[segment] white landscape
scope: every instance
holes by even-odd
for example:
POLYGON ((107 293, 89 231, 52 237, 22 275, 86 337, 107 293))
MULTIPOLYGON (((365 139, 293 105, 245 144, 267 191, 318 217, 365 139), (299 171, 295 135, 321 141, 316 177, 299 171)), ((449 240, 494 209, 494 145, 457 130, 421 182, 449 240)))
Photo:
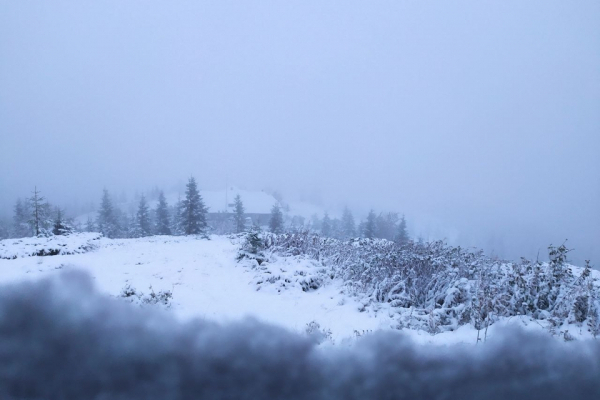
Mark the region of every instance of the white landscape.
MULTIPOLYGON (((351 294, 341 278, 326 279, 315 289, 310 289, 307 284, 311 277, 326 271, 322 264, 307 257, 287 257, 271 253, 268 262, 259 267, 254 260, 236 260, 244 239, 243 235, 225 236, 212 235, 209 240, 193 237, 156 236, 134 239, 109 239, 95 233, 81 233, 68 236, 52 236, 48 238, 8 239, 0 242, 0 284, 49 278, 68 271, 82 271, 89 274, 99 291, 109 297, 115 297, 136 306, 157 309, 172 314, 182 321, 198 319, 220 322, 234 322, 244 318, 254 318, 266 323, 277 325, 299 334, 316 331, 328 333, 319 340, 323 345, 350 346, 364 335, 380 331, 398 331, 397 317, 389 303, 377 303, 351 294), (142 301, 152 294, 170 292, 172 296, 166 303, 147 304, 142 301), (34 255, 42 249, 60 249, 62 254, 51 256, 34 255), (136 293, 125 298, 123 293, 126 288, 133 289, 136 293)), ((470 324, 463 325, 454 330, 436 333, 404 326, 401 330, 417 343, 430 344, 466 343, 474 345, 494 336, 497 329, 510 326, 548 334, 558 340, 571 340, 591 340, 593 336, 587 323, 564 324, 550 333, 551 325, 546 321, 526 316, 501 317, 487 328, 479 331, 470 324)), ((592 274, 596 292, 600 286, 600 273, 593 269, 592 274)), ((582 273, 583 268, 568 266, 576 277, 582 273)))

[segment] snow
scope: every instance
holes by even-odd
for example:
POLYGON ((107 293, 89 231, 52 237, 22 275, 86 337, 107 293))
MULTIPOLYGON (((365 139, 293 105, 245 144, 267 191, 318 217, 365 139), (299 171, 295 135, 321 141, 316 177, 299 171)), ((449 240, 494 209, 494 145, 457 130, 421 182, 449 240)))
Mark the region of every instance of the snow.
MULTIPOLYGON (((236 261, 240 240, 221 236, 212 236, 209 241, 192 237, 158 236, 136 239, 114 239, 100 238, 91 234, 76 234, 68 237, 15 239, 0 241, 0 254, 18 254, 16 259, 0 259, 0 285, 26 279, 35 280, 70 269, 83 270, 90 274, 101 292, 116 297, 126 285, 145 293, 171 290, 173 295, 170 310, 179 319, 185 321, 197 318, 222 322, 234 321, 250 316, 265 322, 279 325, 299 333, 304 333, 311 322, 316 322, 325 331, 331 331, 331 341, 337 345, 353 344, 356 338, 378 330, 392 330, 397 324, 389 304, 371 304, 368 308, 356 298, 344 292, 342 282, 328 277, 320 265, 311 260, 297 257, 277 257, 259 267, 254 260, 236 261), (74 254, 66 255, 22 257, 31 253, 30 248, 38 249, 51 243, 58 244, 74 254), (307 286, 306 281, 315 277, 322 279, 315 290, 307 286), (95 243, 87 252, 77 251, 83 243, 95 243)), ((455 343, 477 343, 478 331, 468 325, 453 331, 432 335, 423 331, 402 329, 418 343, 450 344, 455 343)), ((487 333, 487 339, 503 326, 514 324, 533 330, 546 330, 542 324, 527 317, 514 317, 491 326, 487 333)), ((587 338, 590 334, 574 326, 569 328, 569 335, 577 339, 587 338)), ((481 341, 486 338, 481 330, 481 341)))

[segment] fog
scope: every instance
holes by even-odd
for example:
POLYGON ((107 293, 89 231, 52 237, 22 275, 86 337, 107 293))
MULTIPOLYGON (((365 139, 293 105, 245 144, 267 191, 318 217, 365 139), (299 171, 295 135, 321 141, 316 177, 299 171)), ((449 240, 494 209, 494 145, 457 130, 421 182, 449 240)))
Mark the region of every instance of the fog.
POLYGON ((3 399, 44 398, 101 399, 311 399, 484 399, 591 399, 600 396, 599 366, 600 344, 595 341, 565 343, 549 336, 514 330, 495 335, 479 345, 419 346, 397 332, 371 334, 350 347, 317 347, 313 340, 251 320, 225 325, 199 320, 184 324, 167 315, 149 309, 139 310, 124 302, 106 298, 96 292, 89 277, 71 272, 33 283, 29 282, 3 287, 0 291, 0 393, 3 399))
POLYGON ((106 1, 94 4, 56 1, 0 3, 0 214, 8 216, 17 197, 28 197, 35 184, 51 202, 62 204, 98 202, 104 186, 112 191, 144 191, 156 185, 170 191, 193 174, 202 188, 222 188, 227 180, 245 188, 277 190, 287 199, 305 199, 333 212, 348 204, 360 220, 370 208, 405 213, 412 235, 447 239, 466 246, 476 245, 502 257, 535 256, 551 243, 558 244, 567 239, 575 262, 590 258, 597 268, 600 264, 600 7, 597 1, 409 2, 271 2, 139 2, 106 1))

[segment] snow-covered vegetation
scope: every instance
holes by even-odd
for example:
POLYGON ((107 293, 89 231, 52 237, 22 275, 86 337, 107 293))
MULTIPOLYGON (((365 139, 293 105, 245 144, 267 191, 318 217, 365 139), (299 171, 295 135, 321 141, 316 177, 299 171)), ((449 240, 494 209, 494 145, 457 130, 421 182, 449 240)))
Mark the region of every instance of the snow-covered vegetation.
POLYGON ((552 333, 565 335, 569 328, 584 330, 595 337, 600 333, 600 278, 596 272, 591 270, 589 263, 583 268, 567 264, 568 249, 565 245, 549 247, 549 262, 534 262, 524 259, 514 262, 493 259, 480 252, 450 246, 442 242, 422 243, 409 241, 402 245, 382 239, 358 239, 342 241, 306 232, 291 233, 278 235, 269 233, 259 235, 254 231, 248 235, 242 246, 238 257, 261 273, 255 282, 260 289, 265 284, 275 285, 278 291, 293 286, 298 286, 304 291, 313 290, 334 279, 341 279, 344 292, 359 299, 362 305, 361 309, 384 310, 396 321, 396 327, 425 330, 433 334, 458 329, 461 325, 469 324, 479 331, 502 319, 523 316, 539 321, 552 333), (309 259, 309 263, 299 263, 297 259, 309 259))
POLYGON ((98 248, 98 241, 102 235, 97 233, 73 233, 68 235, 57 235, 34 237, 28 237, 16 239, 6 239, 0 241, 0 259, 15 259, 24 257, 81 254, 98 248))

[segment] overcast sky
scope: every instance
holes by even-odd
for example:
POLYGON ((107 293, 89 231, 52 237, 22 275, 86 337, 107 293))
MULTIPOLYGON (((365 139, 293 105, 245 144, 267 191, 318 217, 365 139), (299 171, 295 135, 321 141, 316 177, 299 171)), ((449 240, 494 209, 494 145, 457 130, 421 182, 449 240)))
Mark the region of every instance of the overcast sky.
POLYGON ((577 259, 590 258, 600 266, 600 3, 596 1, 543 1, 418 2, 414 1, 176 2, 127 1, 77 2, 40 2, 0 1, 0 207, 8 215, 16 197, 27 197, 35 184, 54 202, 99 200, 103 186, 112 191, 143 190, 155 185, 170 188, 194 174, 202 188, 222 188, 226 179, 244 188, 275 188, 289 198, 305 197, 332 209, 347 204, 361 214, 371 207, 405 212, 416 234, 451 235, 458 243, 483 246, 505 256, 534 255, 539 248, 568 239, 577 259), (435 221, 438 231, 423 221, 435 221))

